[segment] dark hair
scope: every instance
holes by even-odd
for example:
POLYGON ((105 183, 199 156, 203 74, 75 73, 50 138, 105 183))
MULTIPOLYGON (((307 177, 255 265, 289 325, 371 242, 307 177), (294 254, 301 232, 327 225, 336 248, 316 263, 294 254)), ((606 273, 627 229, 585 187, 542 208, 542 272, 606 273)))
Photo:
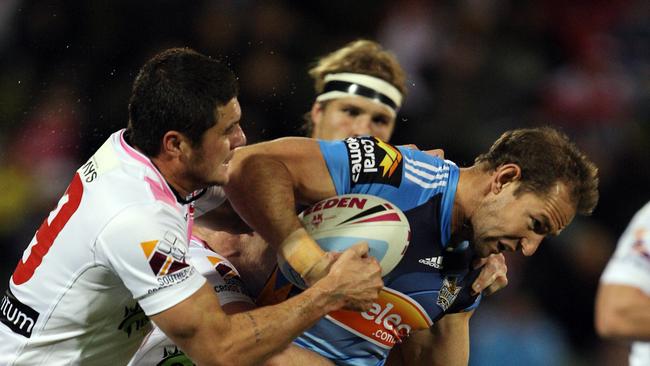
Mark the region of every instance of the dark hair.
POLYGON ((173 48, 161 52, 145 63, 134 82, 129 105, 129 122, 127 131, 130 143, 142 150, 147 156, 156 156, 161 150, 162 138, 167 131, 174 130, 186 135, 194 146, 200 145, 203 133, 217 123, 215 109, 226 104, 238 94, 238 84, 236 78, 230 69, 222 63, 188 48, 173 48))
POLYGON ((486 170, 493 170, 505 164, 512 163, 517 164, 521 170, 521 185, 515 193, 530 192, 546 195, 557 181, 564 182, 571 190, 571 198, 575 204, 577 212, 584 215, 590 215, 598 201, 598 170, 594 163, 590 161, 566 135, 550 127, 522 129, 507 131, 493 144, 488 152, 477 157, 474 163, 483 165, 486 170))

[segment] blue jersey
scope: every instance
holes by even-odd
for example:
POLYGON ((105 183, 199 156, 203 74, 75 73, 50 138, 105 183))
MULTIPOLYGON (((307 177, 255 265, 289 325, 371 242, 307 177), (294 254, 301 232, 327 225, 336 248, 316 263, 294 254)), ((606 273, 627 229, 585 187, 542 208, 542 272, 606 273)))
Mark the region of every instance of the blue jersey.
MULTIPOLYGON (((478 305, 481 296, 471 296, 471 284, 478 274, 478 270, 471 271, 472 251, 467 242, 450 246, 452 212, 459 172, 455 164, 412 149, 392 146, 372 137, 353 137, 343 141, 330 142, 320 141, 320 148, 336 188, 337 194, 359 193, 379 196, 397 205, 407 216, 412 232, 410 244, 400 263, 384 278, 385 287, 372 309, 366 312, 337 311, 329 314, 297 339, 295 343, 320 354, 341 365, 381 365, 394 345, 407 337, 409 332, 430 327, 435 321, 448 313, 471 310, 478 305)), ((288 287, 288 281, 276 270, 259 299, 265 304, 278 301, 284 296, 299 291, 288 287)))

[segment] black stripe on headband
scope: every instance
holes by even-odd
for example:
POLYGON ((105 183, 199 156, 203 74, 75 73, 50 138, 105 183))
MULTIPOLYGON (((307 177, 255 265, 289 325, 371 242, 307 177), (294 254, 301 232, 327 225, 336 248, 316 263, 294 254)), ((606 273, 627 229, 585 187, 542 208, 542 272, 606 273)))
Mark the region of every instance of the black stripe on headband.
POLYGON ((322 94, 332 91, 341 91, 347 93, 361 96, 378 101, 390 107, 394 110, 397 110, 397 103, 387 96, 371 88, 355 83, 348 82, 344 81, 334 80, 326 83, 322 94))

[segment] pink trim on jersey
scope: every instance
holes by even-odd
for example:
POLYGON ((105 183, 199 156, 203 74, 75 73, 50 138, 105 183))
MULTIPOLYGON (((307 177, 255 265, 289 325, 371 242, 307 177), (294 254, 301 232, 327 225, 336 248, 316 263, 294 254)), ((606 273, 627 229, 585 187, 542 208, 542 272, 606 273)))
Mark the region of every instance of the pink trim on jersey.
POLYGON ((190 234, 190 240, 195 242, 199 244, 204 248, 212 250, 212 249, 208 247, 206 242, 202 239, 192 234, 191 236, 190 234))
POLYGON ((159 179, 159 183, 148 177, 145 177, 145 181, 149 184, 155 199, 165 202, 177 208, 177 202, 175 196, 158 170, 149 159, 126 143, 123 136, 125 130, 121 130, 119 136, 119 140, 122 147, 128 155, 152 169, 159 179))
POLYGON ((195 204, 191 203, 188 208, 188 212, 189 218, 187 223, 188 243, 194 237, 193 233, 194 217, 194 205, 195 204))
POLYGON ((161 186, 160 182, 156 182, 151 178, 146 176, 144 179, 146 183, 148 183, 150 187, 155 199, 161 201, 165 202, 175 207, 176 207, 176 201, 174 197, 170 197, 166 193, 161 186))

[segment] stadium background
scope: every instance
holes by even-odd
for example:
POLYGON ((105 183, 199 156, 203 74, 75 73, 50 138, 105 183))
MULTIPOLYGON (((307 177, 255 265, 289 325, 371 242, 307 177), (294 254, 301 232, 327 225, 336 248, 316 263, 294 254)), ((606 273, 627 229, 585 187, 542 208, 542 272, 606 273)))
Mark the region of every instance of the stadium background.
POLYGON ((548 124, 559 127, 579 142, 601 168, 602 198, 592 218, 579 219, 559 238, 546 241, 534 258, 508 257, 510 285, 498 295, 485 299, 472 321, 472 365, 625 365, 626 345, 599 341, 592 328, 593 300, 599 275, 627 221, 650 197, 650 3, 642 0, 517 1, 497 0, 428 1, 221 1, 36 1, 4 0, 0 2, 0 273, 5 284, 26 244, 67 185, 74 170, 115 130, 126 125, 130 84, 142 63, 162 48, 185 45, 227 61, 240 77, 243 126, 251 142, 297 133, 315 94, 306 69, 316 58, 359 37, 375 39, 396 53, 409 75, 409 94, 399 117, 393 143, 414 143, 423 148, 444 147, 448 158, 466 166, 507 128, 548 124))

